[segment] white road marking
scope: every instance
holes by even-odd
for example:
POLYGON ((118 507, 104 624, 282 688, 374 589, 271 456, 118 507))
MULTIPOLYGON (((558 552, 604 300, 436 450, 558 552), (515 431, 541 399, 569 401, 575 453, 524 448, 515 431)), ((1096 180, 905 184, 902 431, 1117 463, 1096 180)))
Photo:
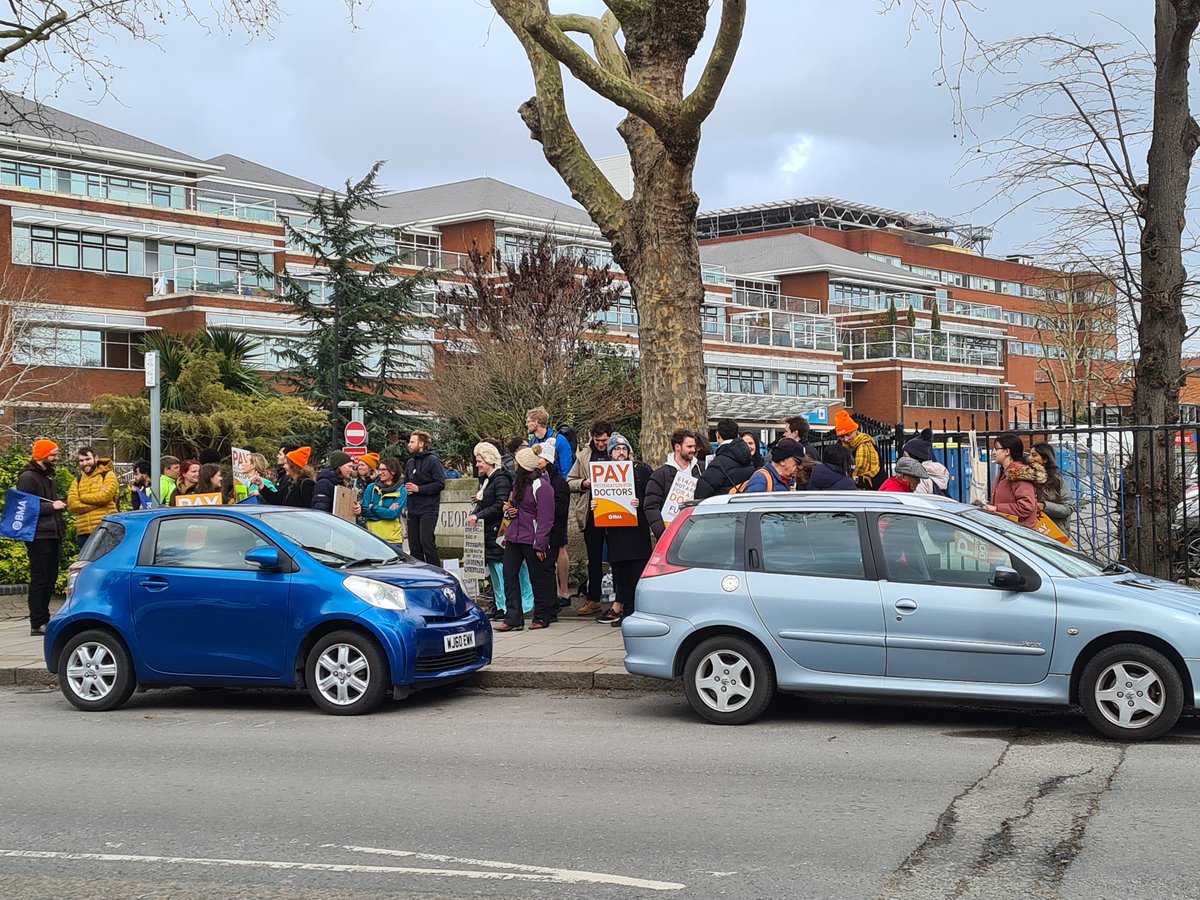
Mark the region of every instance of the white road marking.
MULTIPOLYGON (((637 887, 649 890, 678 890, 686 887, 681 884, 653 881, 594 873, 574 873, 569 870, 547 870, 547 872, 562 872, 563 876, 519 871, 500 871, 494 872, 413 867, 212 858, 26 850, 0 849, 0 858, 49 859, 60 860, 160 864, 184 866, 260 868, 275 870, 316 871, 361 874, 405 875, 430 875, 440 877, 457 877, 480 880, 525 881, 549 883, 601 883, 637 887)), ((515 864, 496 863, 497 868, 515 864)))
MULTIPOLYGON (((635 887, 651 890, 678 890, 684 888, 683 884, 645 880, 638 878, 577 870, 555 868, 525 864, 457 857, 444 855, 350 845, 341 845, 342 849, 356 852, 417 859, 428 861, 508 870, 550 876, 563 883, 584 883, 607 884, 635 887)), ((327 844, 322 847, 331 847, 339 845, 327 844)))

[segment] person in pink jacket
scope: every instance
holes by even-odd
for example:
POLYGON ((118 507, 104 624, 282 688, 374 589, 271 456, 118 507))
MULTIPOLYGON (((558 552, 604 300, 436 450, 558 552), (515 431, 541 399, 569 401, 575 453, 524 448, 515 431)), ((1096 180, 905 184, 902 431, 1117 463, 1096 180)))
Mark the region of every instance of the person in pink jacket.
POLYGON ((1035 486, 1036 474, 1025 458, 1025 447, 1020 437, 1011 433, 1003 433, 995 439, 993 447, 993 461, 1001 465, 1001 472, 993 487, 992 503, 984 507, 987 511, 1012 517, 1022 526, 1036 529, 1038 514, 1038 501, 1035 486))
POLYGON ((492 627, 495 632, 521 631, 525 626, 519 573, 523 563, 527 567, 534 597, 533 619, 529 628, 536 629, 548 627, 556 617, 558 607, 555 586, 554 560, 551 556, 549 546, 555 518, 555 492, 546 471, 538 468, 539 455, 526 446, 516 452, 517 475, 511 497, 504 507, 504 515, 510 521, 505 535, 503 567, 506 614, 503 622, 492 627))

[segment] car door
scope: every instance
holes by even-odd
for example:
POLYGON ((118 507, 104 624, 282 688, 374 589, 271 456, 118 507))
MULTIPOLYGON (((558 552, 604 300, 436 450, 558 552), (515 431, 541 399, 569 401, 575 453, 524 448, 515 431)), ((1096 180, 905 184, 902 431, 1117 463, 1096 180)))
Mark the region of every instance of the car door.
POLYGON ((224 676, 263 679, 280 678, 284 673, 291 576, 283 571, 263 571, 245 562, 244 553, 257 547, 273 546, 263 535, 238 520, 212 513, 191 512, 157 520, 147 531, 130 585, 135 634, 143 659, 157 672, 172 675, 224 676))
POLYGON ((763 623, 787 655, 806 668, 818 671, 867 675, 885 674, 885 620, 880 591, 865 535, 865 520, 857 514, 841 512, 782 511, 765 513, 752 518, 747 579, 752 600, 763 623))
POLYGON ((1056 624, 1056 599, 1050 579, 1039 577, 1033 569, 984 535, 958 523, 907 513, 878 514, 873 531, 881 576, 880 587, 887 616, 887 675, 893 677, 975 682, 1030 684, 1042 681, 1048 673, 1056 624), (994 587, 989 583, 997 566, 1015 568, 1027 575, 1034 590, 1015 591, 994 587))

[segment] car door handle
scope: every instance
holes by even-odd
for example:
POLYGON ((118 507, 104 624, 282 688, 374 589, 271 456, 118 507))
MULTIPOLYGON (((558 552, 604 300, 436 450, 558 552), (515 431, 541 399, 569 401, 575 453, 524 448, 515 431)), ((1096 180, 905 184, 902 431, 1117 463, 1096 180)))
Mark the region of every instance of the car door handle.
POLYGON ((166 589, 169 585, 167 579, 159 576, 150 576, 139 581, 139 586, 151 591, 160 591, 166 589))
POLYGON ((914 600, 907 598, 899 599, 895 604, 895 608, 900 611, 909 612, 917 610, 918 605, 914 600))

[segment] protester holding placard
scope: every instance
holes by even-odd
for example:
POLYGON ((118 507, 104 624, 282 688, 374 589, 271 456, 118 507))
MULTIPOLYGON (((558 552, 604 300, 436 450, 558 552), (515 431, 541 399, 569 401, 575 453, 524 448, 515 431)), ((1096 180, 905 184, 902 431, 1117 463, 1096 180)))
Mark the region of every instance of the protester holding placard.
POLYGON ((608 421, 601 420, 594 423, 591 428, 591 438, 587 445, 580 448, 567 480, 572 494, 571 513, 577 527, 582 530, 587 556, 587 569, 586 602, 576 611, 579 616, 593 615, 601 610, 604 548, 604 530, 596 528, 590 507, 591 493, 591 463, 609 460, 608 443, 614 428, 608 421))
POLYGON ((32 449, 32 459, 19 474, 15 489, 38 498, 37 520, 32 539, 25 541, 30 567, 30 577, 28 601, 31 635, 42 635, 49 620, 49 603, 57 578, 62 546, 66 533, 63 511, 66 505, 58 496, 54 480, 55 467, 59 457, 59 446, 51 440, 42 439, 34 442, 32 449))
POLYGON ((521 603, 519 575, 522 563, 527 566, 534 595, 534 612, 531 629, 549 628, 557 611, 554 578, 554 561, 550 554, 550 540, 554 522, 554 491, 546 472, 538 470, 539 457, 530 447, 524 447, 516 453, 518 472, 511 499, 505 506, 505 516, 511 521, 505 534, 503 569, 507 611, 505 621, 493 627, 500 633, 524 629, 523 607, 521 603))
POLYGON ((679 513, 681 505, 693 499, 701 471, 695 460, 698 444, 695 433, 679 428, 671 436, 673 452, 668 455, 666 463, 651 475, 646 489, 644 511, 654 538, 661 537, 667 527, 679 513))
MULTIPOLYGON (((615 601, 608 611, 599 616, 595 621, 618 627, 623 619, 633 612, 635 589, 652 551, 651 534, 644 506, 647 487, 653 472, 645 463, 633 460, 630 442, 621 433, 615 433, 610 437, 609 448, 612 459, 608 466, 629 464, 634 495, 629 501, 634 513, 634 521, 626 526, 607 526, 605 538, 608 544, 608 560, 612 571, 615 601)), ((597 507, 603 500, 592 500, 597 507)))

